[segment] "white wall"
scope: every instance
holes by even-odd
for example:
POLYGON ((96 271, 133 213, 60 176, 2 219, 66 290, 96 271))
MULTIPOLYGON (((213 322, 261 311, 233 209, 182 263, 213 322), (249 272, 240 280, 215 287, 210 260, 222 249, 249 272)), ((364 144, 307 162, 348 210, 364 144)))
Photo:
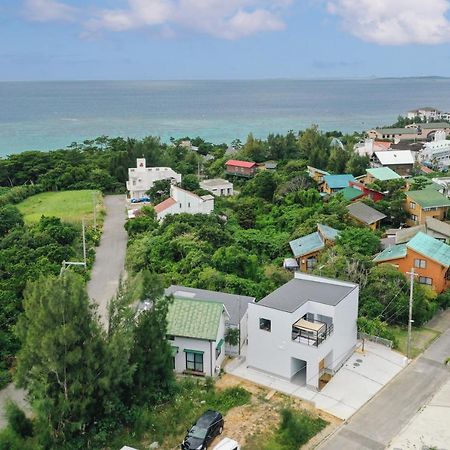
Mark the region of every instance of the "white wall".
POLYGON ((234 194, 233 189, 233 185, 232 183, 225 180, 222 184, 217 184, 211 185, 207 183, 208 179, 204 181, 200 182, 200 187, 212 193, 213 195, 218 196, 231 196, 234 194))
MULTIPOLYGON (((319 303, 311 302, 306 303, 293 313, 281 311, 263 306, 256 303, 248 305, 248 339, 247 362, 249 366, 288 379, 295 375, 298 368, 298 362, 291 360, 294 358, 306 361, 307 365, 306 375, 307 385, 314 388, 318 388, 319 372, 319 364, 322 359, 329 363, 326 367, 332 370, 337 370, 345 359, 351 354, 356 344, 357 334, 358 288, 356 288, 335 307, 319 303), (332 317, 334 330, 332 334, 317 347, 300 342, 292 341, 292 325, 307 313, 332 317), (259 318, 271 319, 271 332, 259 329, 259 318)), ((309 277, 313 279, 318 277, 309 277)))
POLYGON ((181 175, 177 173, 169 167, 146 167, 146 163, 145 158, 138 158, 137 161, 136 168, 128 168, 128 180, 126 184, 128 190, 131 198, 140 198, 145 195, 145 192, 149 190, 153 185, 155 181, 167 179, 174 179, 177 183, 181 183, 181 175))

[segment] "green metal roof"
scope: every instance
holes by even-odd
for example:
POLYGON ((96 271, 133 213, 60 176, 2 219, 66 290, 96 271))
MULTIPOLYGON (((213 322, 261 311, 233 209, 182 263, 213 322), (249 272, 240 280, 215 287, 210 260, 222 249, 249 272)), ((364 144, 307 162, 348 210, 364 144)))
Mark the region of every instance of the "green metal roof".
POLYGON ((398 244, 385 249, 385 250, 378 254, 373 260, 375 262, 382 262, 397 259, 406 257, 407 252, 407 248, 405 244, 398 244))
POLYGON ((376 179, 381 181, 385 181, 403 178, 391 169, 387 167, 380 167, 378 168, 367 169, 366 171, 376 179))
POLYGON ((356 181, 353 175, 351 174, 338 174, 334 175, 325 175, 323 178, 324 180, 328 185, 331 189, 342 189, 348 186, 350 181, 356 181))
POLYGON ((292 241, 289 244, 295 257, 300 257, 319 250, 323 249, 325 246, 324 241, 323 241, 319 232, 314 232, 314 233, 307 235, 292 241))
POLYGON ((365 194, 361 191, 353 187, 348 186, 340 191, 339 191, 343 196, 345 200, 350 201, 351 201, 364 195, 365 194))
POLYGON ((431 122, 427 123, 423 123, 417 124, 419 126, 423 129, 430 129, 449 128, 450 126, 450 124, 446 122, 431 122))
POLYGON ((201 339, 214 341, 216 340, 224 305, 220 303, 187 299, 183 299, 175 298, 169 309, 167 317, 168 323, 167 334, 177 336, 201 339))
POLYGON ((418 232, 416 236, 407 243, 406 246, 411 249, 433 260, 438 262, 446 267, 450 267, 450 246, 422 232, 418 232))
POLYGON ((450 200, 445 196, 433 189, 423 189, 425 190, 413 191, 407 191, 405 194, 412 200, 423 208, 440 207, 446 207, 450 206, 450 200))

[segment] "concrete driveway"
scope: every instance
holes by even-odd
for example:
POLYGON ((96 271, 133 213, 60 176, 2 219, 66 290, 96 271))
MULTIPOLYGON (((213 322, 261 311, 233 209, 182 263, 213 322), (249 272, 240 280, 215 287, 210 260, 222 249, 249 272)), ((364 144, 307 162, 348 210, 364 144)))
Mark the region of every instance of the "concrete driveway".
POLYGON ((96 257, 90 280, 87 287, 89 296, 98 306, 98 311, 102 324, 107 326, 108 318, 108 304, 117 292, 120 280, 124 273, 124 269, 127 241, 127 233, 124 227, 126 216, 126 199, 125 195, 111 195, 105 197, 106 216, 103 226, 103 232, 99 246, 96 250, 96 257))
POLYGON ((319 393, 307 388, 303 385, 294 383, 247 367, 244 358, 227 366, 225 370, 229 373, 275 390, 312 402, 316 408, 323 410, 337 417, 345 420, 350 417, 369 400, 387 383, 406 366, 406 358, 399 353, 381 345, 366 341, 364 353, 359 347, 346 363, 319 393))

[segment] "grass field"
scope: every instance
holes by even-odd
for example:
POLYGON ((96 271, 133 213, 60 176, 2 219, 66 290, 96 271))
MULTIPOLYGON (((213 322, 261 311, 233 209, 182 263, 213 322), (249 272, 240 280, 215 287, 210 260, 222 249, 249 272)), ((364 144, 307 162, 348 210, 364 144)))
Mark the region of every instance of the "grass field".
MULTIPOLYGON (((435 339, 441 334, 440 332, 432 329, 423 327, 425 328, 412 328, 412 342, 411 349, 412 357, 414 358, 424 351, 432 342, 435 339)), ((407 351, 407 327, 392 326, 394 327, 390 327, 394 334, 396 338, 398 343, 397 350, 406 355, 407 351)))
POLYGON ((64 221, 74 223, 79 223, 83 217, 87 219, 88 223, 93 221, 93 194, 97 191, 97 220, 100 220, 102 209, 102 197, 100 191, 88 190, 79 190, 77 191, 45 192, 30 197, 17 205, 17 206, 24 216, 24 219, 27 224, 32 224, 38 222, 42 215, 59 217, 64 221))

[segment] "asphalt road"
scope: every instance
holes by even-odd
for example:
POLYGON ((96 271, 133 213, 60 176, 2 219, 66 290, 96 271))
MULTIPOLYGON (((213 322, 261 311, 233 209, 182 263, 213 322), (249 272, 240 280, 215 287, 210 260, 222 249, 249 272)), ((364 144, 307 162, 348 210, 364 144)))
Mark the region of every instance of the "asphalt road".
POLYGON ((126 203, 125 195, 111 195, 105 197, 104 202, 106 210, 106 215, 103 227, 103 232, 99 246, 96 250, 96 257, 90 280, 87 287, 89 296, 98 306, 98 312, 102 323, 106 326, 108 321, 107 310, 109 302, 117 292, 120 280, 123 276, 127 243, 127 234, 124 226, 126 217, 125 213, 126 203))
POLYGON ((385 449, 393 438, 397 436, 424 404, 428 402, 444 383, 450 379, 450 368, 444 365, 444 360, 450 356, 450 330, 447 325, 446 330, 424 353, 407 367, 371 400, 355 414, 333 435, 318 448, 322 450, 380 450, 385 449))

